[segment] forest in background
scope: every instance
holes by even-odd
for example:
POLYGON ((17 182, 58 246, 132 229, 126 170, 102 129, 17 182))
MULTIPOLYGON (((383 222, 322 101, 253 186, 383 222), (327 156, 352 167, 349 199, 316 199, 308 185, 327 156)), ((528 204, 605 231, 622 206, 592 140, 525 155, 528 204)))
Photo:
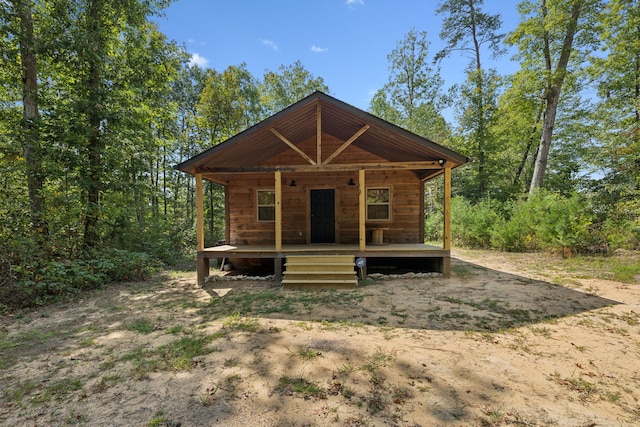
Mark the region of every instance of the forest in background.
MULTIPOLYGON (((117 280, 139 279, 160 265, 193 261, 195 242, 194 179, 175 170, 173 166, 251 126, 317 90, 332 94, 321 76, 315 76, 298 61, 255 77, 243 63, 220 70, 190 66, 187 49, 166 38, 152 21, 170 4, 170 0, 0 0, 0 198, 0 311, 48 303, 117 280)), ((388 55, 389 81, 371 98, 371 113, 475 159, 453 174, 452 232, 456 244, 513 251, 552 250, 564 255, 582 252, 608 254, 620 249, 637 250, 640 246, 640 6, 637 0, 526 0, 519 3, 520 20, 515 29, 504 31, 500 16, 484 13, 482 0, 442 0, 435 11, 444 18, 439 34, 411 28, 388 55), (438 65, 456 55, 468 58, 466 81, 447 90, 438 65), (505 55, 507 48, 515 50, 520 69, 509 76, 484 66, 487 58, 505 55), (431 52, 429 42, 438 36, 445 44, 443 51, 431 52), (449 107, 455 110, 454 122, 447 121, 441 112, 449 107)), ((218 185, 205 184, 206 245, 224 238, 223 191, 218 185)), ((431 241, 441 239, 441 183, 436 180, 426 188, 426 234, 431 241)))

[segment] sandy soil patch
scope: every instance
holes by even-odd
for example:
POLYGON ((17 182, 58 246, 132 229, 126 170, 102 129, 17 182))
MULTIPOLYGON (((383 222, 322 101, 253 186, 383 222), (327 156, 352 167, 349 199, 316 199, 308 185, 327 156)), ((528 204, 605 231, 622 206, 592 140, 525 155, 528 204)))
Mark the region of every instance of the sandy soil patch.
POLYGON ((185 426, 494 426, 628 426, 640 424, 640 283, 623 284, 570 268, 554 257, 540 254, 508 254, 474 251, 455 251, 452 279, 407 277, 369 280, 354 291, 284 291, 276 284, 268 281, 212 282, 203 288, 196 286, 194 273, 166 273, 147 282, 109 286, 78 301, 2 319, 0 334, 0 424, 10 426, 185 426))

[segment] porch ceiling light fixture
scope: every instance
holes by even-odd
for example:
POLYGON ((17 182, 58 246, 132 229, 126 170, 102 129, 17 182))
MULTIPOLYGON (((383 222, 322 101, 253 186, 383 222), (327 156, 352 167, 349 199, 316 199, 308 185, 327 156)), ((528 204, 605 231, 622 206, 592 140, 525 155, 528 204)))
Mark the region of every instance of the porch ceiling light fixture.
POLYGON ((444 167, 446 163, 446 160, 444 159, 440 159, 439 161, 438 159, 438 164, 442 167, 444 167))
POLYGON ((350 186, 354 186, 355 184, 354 180, 352 179, 354 178, 350 178, 348 182, 349 187, 350 186))
POLYGON ((295 180, 291 180, 291 181, 289 185, 289 186, 294 187, 296 187, 296 182, 295 180))

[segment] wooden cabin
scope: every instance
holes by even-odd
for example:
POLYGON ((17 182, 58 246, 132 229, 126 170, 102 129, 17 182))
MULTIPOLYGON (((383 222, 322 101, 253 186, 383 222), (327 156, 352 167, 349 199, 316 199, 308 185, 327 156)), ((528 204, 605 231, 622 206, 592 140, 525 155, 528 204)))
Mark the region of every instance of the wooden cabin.
POLYGON ((230 259, 240 263, 272 262, 276 277, 287 287, 352 287, 357 283, 356 273, 366 271, 366 265, 403 259, 416 260, 448 277, 450 273, 450 210, 451 170, 470 161, 466 157, 320 92, 316 92, 235 136, 178 165, 177 169, 196 177, 197 234, 197 265, 198 283, 202 283, 209 274, 209 259, 230 259), (225 243, 212 247, 204 247, 203 194, 202 187, 203 179, 220 184, 225 188, 225 243), (437 247, 424 244, 424 182, 444 174, 444 241, 437 247))

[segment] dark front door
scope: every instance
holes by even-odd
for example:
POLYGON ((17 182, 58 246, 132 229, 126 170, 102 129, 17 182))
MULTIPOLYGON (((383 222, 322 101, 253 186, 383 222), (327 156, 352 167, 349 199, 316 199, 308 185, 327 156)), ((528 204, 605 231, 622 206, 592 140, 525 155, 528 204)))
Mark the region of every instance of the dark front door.
POLYGON ((310 196, 311 214, 311 243, 335 243, 335 218, 334 189, 322 189, 320 190, 311 190, 310 196))

